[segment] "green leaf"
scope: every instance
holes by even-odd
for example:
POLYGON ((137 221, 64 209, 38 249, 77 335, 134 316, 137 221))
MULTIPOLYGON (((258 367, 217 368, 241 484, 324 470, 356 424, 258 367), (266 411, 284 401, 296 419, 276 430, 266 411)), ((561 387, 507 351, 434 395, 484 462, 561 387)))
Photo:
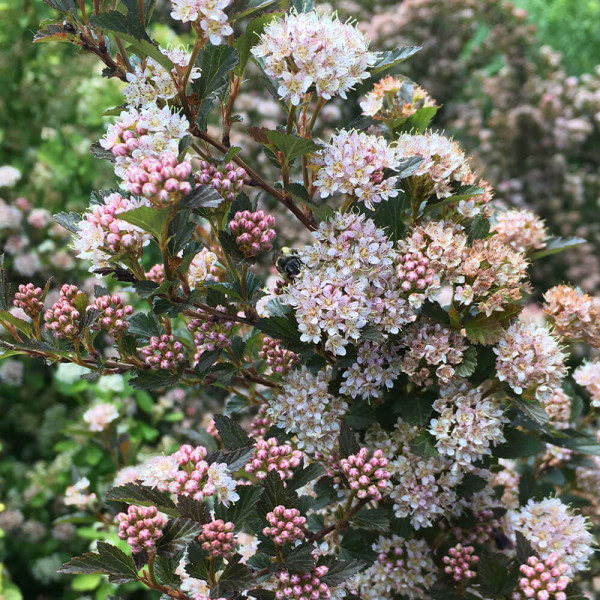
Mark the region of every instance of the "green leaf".
POLYGON ((253 451, 253 446, 237 449, 230 452, 224 452, 220 450, 210 454, 206 459, 209 464, 218 463, 225 463, 231 472, 237 471, 246 465, 253 451))
POLYGON ((420 50, 421 46, 407 46, 393 50, 384 52, 383 54, 371 70, 371 75, 373 75, 381 72, 399 64, 420 50))
POLYGON ((404 179, 412 175, 423 161, 422 157, 415 156, 404 158, 398 163, 398 168, 393 171, 393 175, 400 179, 404 179))
POLYGON ((465 352, 463 356, 463 362, 459 365, 455 367, 455 372, 457 376, 462 377, 468 378, 474 373, 477 366, 477 352, 475 347, 469 347, 465 352))
POLYGON ((177 497, 177 510, 181 516, 187 519, 190 519, 198 523, 203 524, 211 522, 211 517, 210 512, 207 506, 189 496, 179 495, 177 497))
POLYGON ((585 239, 578 237, 570 237, 566 238, 560 237, 553 237, 548 242, 545 248, 533 253, 530 257, 531 260, 535 260, 561 252, 587 242, 585 239))
POLYGON ((111 583, 119 584, 137 580, 137 571, 132 557, 126 554, 117 547, 102 541, 97 542, 97 552, 90 552, 78 557, 73 558, 59 568, 58 573, 65 574, 89 574, 100 573, 108 575, 111 583))
POLYGON ((153 505, 159 510, 169 515, 178 515, 176 508, 168 493, 134 483, 127 483, 125 485, 111 488, 106 492, 105 499, 108 501, 116 501, 148 507, 153 505))
POLYGON ((54 9, 66 14, 70 11, 77 12, 77 7, 74 0, 43 0, 44 3, 54 9))
POLYGON ((289 163, 298 157, 315 151, 321 148, 321 146, 308 139, 289 134, 285 134, 277 131, 265 131, 266 135, 275 148, 283 154, 287 163, 289 163))
POLYGON ((157 209, 145 206, 142 206, 135 209, 118 214, 118 218, 134 225, 149 233, 158 240, 160 240, 164 226, 171 213, 171 208, 157 209))
POLYGON ((186 573, 192 577, 199 579, 206 580, 209 578, 210 566, 210 558, 207 552, 202 549, 201 544, 197 541, 192 541, 187 549, 187 560, 185 568, 186 573))
POLYGON ((6 272, 4 268, 4 253, 0 257, 0 310, 8 311, 12 308, 11 295, 11 287, 9 282, 6 276, 6 272))
POLYGON ((502 325, 496 316, 489 317, 482 313, 465 322, 464 326, 468 339, 473 343, 484 345, 489 345, 496 344, 502 338, 504 331, 502 325))
POLYGON ((260 516, 265 517, 267 513, 271 512, 273 508, 279 505, 286 504, 286 495, 282 480, 276 472, 270 472, 262 482, 262 486, 264 490, 259 502, 256 503, 256 508, 260 516))
POLYGON ((298 572, 300 573, 308 571, 314 566, 315 560, 313 554, 314 548, 312 544, 305 544, 293 548, 285 558, 284 562, 287 569, 292 572, 298 572))
POLYGON ((173 557, 157 556, 154 564, 155 574, 158 580, 161 584, 176 587, 180 585, 181 581, 179 577, 175 572, 183 556, 183 552, 177 552, 173 557))
POLYGON ((290 0, 290 8, 300 13, 310 12, 315 9, 314 0, 290 0))
POLYGON ((512 401, 524 415, 540 425, 545 425, 549 422, 549 417, 541 404, 536 400, 526 400, 521 398, 517 398, 512 401))
POLYGON ((3 309, 0 313, 0 322, 4 322, 14 326, 17 330, 25 334, 27 337, 31 337, 31 333, 32 329, 30 323, 22 319, 17 318, 11 313, 3 309))
POLYGON ((164 55, 149 37, 137 14, 130 10, 126 15, 118 11, 111 11, 94 16, 90 20, 91 24, 96 28, 102 29, 104 32, 113 34, 130 43, 141 58, 146 56, 152 58, 169 72, 174 68, 172 61, 165 55, 164 55))
POLYGON ((301 351, 307 347, 300 339, 300 333, 298 329, 297 321, 293 315, 289 314, 280 317, 260 318, 255 326, 261 331, 272 338, 280 340, 285 347, 294 351, 301 351))
POLYGON ((43 29, 38 30, 34 36, 33 43, 54 42, 58 42, 69 43, 83 47, 83 43, 77 32, 67 31, 62 23, 43 23, 43 29))
POLYGON ((429 421, 432 411, 432 404, 436 399, 432 394, 424 393, 426 394, 413 395, 406 397, 402 397, 397 400, 394 405, 394 412, 400 415, 404 421, 412 425, 421 426, 425 425, 429 421))
POLYGON ((469 240, 472 241, 478 239, 482 239, 486 238, 489 233, 490 229, 490 224, 489 220, 484 217, 478 214, 472 221, 469 231, 469 240))
POLYGON ((365 566, 364 562, 356 559, 351 560, 336 561, 329 561, 326 563, 329 568, 328 573, 321 578, 328 586, 336 586, 341 584, 364 568, 365 566))
POLYGON ((79 213, 73 212, 62 212, 54 215, 53 216, 54 221, 72 233, 78 233, 79 231, 78 223, 83 220, 83 216, 79 213))
POLYGON ((435 457, 440 455, 435 447, 435 438, 427 431, 423 429, 410 443, 410 447, 413 452, 418 455, 427 458, 435 457))
POLYGON ((382 531, 388 530, 390 526, 390 521, 388 511, 387 509, 383 507, 372 509, 363 506, 352 518, 351 522, 354 527, 360 527, 382 531))
POLYGON ((263 33, 264 29, 270 22, 284 15, 280 12, 274 12, 261 15, 255 18, 248 23, 245 33, 236 40, 234 44, 239 56, 239 63, 235 70, 236 75, 241 77, 245 70, 248 62, 251 56, 251 48, 259 42, 259 36, 263 33))
POLYGON ((185 209, 212 208, 218 208, 225 200, 215 189, 210 186, 201 185, 193 189, 191 193, 180 201, 178 207, 180 210, 185 209))
POLYGON ((226 45, 213 45, 211 44, 204 47, 199 53, 195 62, 195 66, 201 68, 201 77, 192 83, 192 90, 198 95, 200 103, 217 95, 229 84, 229 73, 237 66, 239 59, 237 51, 234 47, 226 45))
POLYGON ((254 583, 254 579, 248 567, 240 562, 242 558, 238 553, 228 560, 228 563, 224 570, 221 574, 216 585, 211 590, 210 598, 217 598, 230 595, 238 591, 245 590, 254 583))
POLYGON ((361 204, 360 211, 365 214, 375 222, 378 227, 384 228, 387 232, 391 240, 396 242, 404 237, 407 229, 405 222, 407 216, 406 209, 407 202, 405 193, 401 192, 395 197, 381 202, 374 205, 375 209, 372 211, 361 204))
POLYGON ((138 312, 133 315, 129 320, 129 333, 143 340, 147 340, 151 337, 160 337, 164 332, 160 323, 154 314, 138 312))
POLYGON ((499 554, 495 554, 489 557, 484 557, 478 564, 478 581, 483 592, 490 598, 501 598, 507 595, 516 587, 519 576, 519 572, 518 568, 509 566, 509 562, 506 556, 499 554))
POLYGON ((356 434, 346 423, 342 423, 339 438, 339 448, 341 457, 346 458, 351 455, 357 454, 360 449, 360 445, 356 434))
POLYGON ((254 441, 247 435, 240 425, 227 416, 220 414, 214 414, 214 422, 225 447, 228 450, 234 450, 242 448, 246 448, 253 445, 254 441))
POLYGON ((544 435, 543 438, 547 442, 557 446, 564 447, 579 453, 587 455, 600 456, 600 444, 594 438, 579 434, 580 433, 570 431, 564 432, 561 431, 561 436, 544 435))
POLYGON ((234 0, 225 10, 229 17, 230 21, 238 20, 252 13, 266 8, 276 2, 278 0, 234 0))
POLYGON ((163 388, 169 388, 177 384, 181 377, 179 374, 161 370, 157 371, 148 371, 139 371, 137 376, 129 380, 129 385, 133 388, 139 390, 144 390, 148 391, 163 388))
POLYGON ((287 481, 287 490, 291 492, 295 491, 311 482, 318 480, 325 472, 323 467, 316 463, 312 463, 305 467, 297 467, 294 471, 294 473, 291 479, 287 481))
POLYGON ((487 486, 487 480, 471 473, 466 473, 464 476, 462 481, 456 489, 458 495, 463 498, 470 498, 473 494, 482 490, 487 486))
POLYGON ((344 560, 349 559, 358 559, 369 565, 373 563, 378 556, 372 548, 372 544, 377 538, 378 534, 364 529, 349 529, 344 535, 340 544, 339 557, 344 560))
POLYGON ((222 503, 215 505, 215 518, 233 522, 237 531, 241 530, 249 519, 256 516, 256 504, 260 499, 264 491, 262 487, 246 486, 238 486, 236 490, 240 497, 236 502, 226 506, 222 503))
POLYGON ((424 107, 419 109, 406 120, 402 129, 405 131, 409 131, 415 134, 423 134, 439 109, 439 107, 435 106, 433 107, 424 107))
POLYGON ((157 554, 160 556, 173 556, 178 552, 185 549, 190 542, 202 531, 202 526, 198 523, 190 519, 179 517, 168 521, 163 531, 163 535, 159 539, 157 543, 157 554))
POLYGON ((536 455, 542 449, 543 445, 537 437, 531 432, 522 431, 507 426, 504 431, 506 442, 496 447, 494 455, 500 458, 518 458, 536 455))

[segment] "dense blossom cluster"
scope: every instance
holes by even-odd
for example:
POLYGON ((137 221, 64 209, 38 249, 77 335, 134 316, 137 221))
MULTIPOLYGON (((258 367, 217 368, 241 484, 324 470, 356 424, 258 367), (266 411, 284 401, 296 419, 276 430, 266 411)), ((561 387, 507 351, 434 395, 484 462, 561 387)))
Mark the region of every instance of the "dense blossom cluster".
POLYGON ((78 297, 83 296, 77 286, 65 284, 61 287, 60 294, 60 298, 44 313, 44 320, 47 328, 53 331, 55 336, 59 339, 72 340, 76 339, 80 333, 80 322, 81 314, 80 310, 76 305, 78 297))
POLYGON ((92 309, 98 311, 98 318, 96 322, 97 327, 105 330, 111 335, 116 338, 121 336, 129 330, 129 323, 126 318, 133 314, 133 306, 124 304, 120 296, 114 294, 112 295, 106 295, 98 297, 93 304, 88 307, 88 310, 92 309))
POLYGON ((205 321, 198 319, 192 319, 188 324, 188 329, 193 335, 194 344, 196 351, 194 354, 194 362, 198 362, 204 352, 211 352, 217 350, 221 350, 231 346, 231 335, 232 323, 223 319, 218 316, 213 316, 209 320, 205 321))
POLYGON ((194 173, 194 178, 197 184, 210 186, 214 189, 228 202, 232 202, 235 198, 243 189, 246 177, 246 172, 244 168, 236 166, 232 161, 220 166, 207 161, 200 161, 198 170, 194 173))
POLYGON ((25 284, 27 285, 20 284, 17 292, 13 301, 14 306, 23 310, 26 315, 32 320, 36 320, 42 312, 44 305, 42 299, 44 295, 44 291, 40 287, 36 287, 31 283, 25 284))
POLYGON ((221 518, 209 523, 203 524, 201 533, 198 538, 203 548, 211 558, 222 557, 229 557, 234 551, 235 547, 234 524, 231 522, 224 522, 221 518))
POLYGON ((548 290, 544 296, 545 302, 544 311, 552 320, 554 327, 554 332, 559 336, 574 340, 583 340, 595 347, 600 347, 600 304, 598 300, 572 287, 565 285, 559 285, 548 290))
POLYGON ((566 372, 564 361, 565 356, 560 347, 558 341, 545 326, 516 322, 507 329, 503 337, 494 349, 497 356, 496 362, 497 378, 501 381, 506 381, 517 394, 532 393, 540 402, 550 398, 555 388, 559 386, 566 372))
POLYGON ((396 150, 382 137, 377 137, 363 132, 342 130, 331 138, 326 147, 313 155, 310 163, 316 171, 315 186, 319 189, 321 198, 326 198, 336 193, 349 194, 364 202, 366 206, 373 209, 373 204, 398 196, 398 192, 395 188, 398 180, 394 175, 389 176, 385 175, 386 170, 396 171, 400 165, 396 150))
POLYGON ((473 546, 464 546, 460 543, 449 549, 447 554, 443 558, 443 562, 446 566, 443 568, 445 573, 452 576, 455 581, 459 581, 473 579, 476 575, 474 568, 479 561, 479 556, 475 555, 475 550, 473 546))
POLYGON ((257 440, 251 457, 245 468, 246 472, 250 473, 254 473, 259 480, 265 479, 270 472, 276 472, 284 482, 293 476, 293 469, 299 466, 302 461, 302 452, 298 450, 294 450, 290 444, 278 444, 277 439, 273 437, 268 439, 261 439, 257 440))
POLYGON ((367 448, 361 448, 357 454, 353 454, 340 460, 340 469, 347 479, 350 490, 356 493, 358 499, 371 498, 377 501, 381 500, 384 492, 388 486, 388 482, 390 475, 386 468, 388 465, 388 460, 384 456, 382 451, 378 449, 371 454, 367 448))
POLYGON ((272 241, 276 234, 273 228, 275 221, 273 217, 260 210, 255 212, 249 211, 239 211, 235 213, 233 218, 229 223, 229 228, 236 237, 236 243, 246 258, 252 257, 262 252, 267 252, 273 249, 272 241))
POLYGON ((83 415, 83 419, 88 423, 90 431, 97 432, 104 431, 108 425, 119 417, 119 413, 115 405, 111 403, 98 403, 86 411, 83 415))
POLYGON ((500 213, 496 216, 496 220, 491 229, 500 240, 506 244, 510 245, 515 251, 525 253, 545 247, 548 236, 544 223, 536 214, 529 210, 513 210, 500 213))
POLYGON ((165 519, 157 513, 157 509, 153 506, 147 507, 132 505, 128 507, 127 513, 120 513, 116 516, 119 523, 119 538, 126 540, 130 547, 133 553, 139 553, 143 551, 149 554, 156 554, 156 542, 163 534, 163 529, 166 524, 165 519))
POLYGON ((320 579, 327 574, 329 569, 326 565, 312 567, 314 568, 310 572, 292 573, 286 570, 282 570, 276 573, 277 584, 275 590, 275 596, 276 600, 329 600, 332 596, 329 586, 320 579))
POLYGON ((287 14, 284 18, 274 20, 266 26, 258 44, 252 48, 252 54, 263 62, 266 73, 277 80, 279 84, 278 93, 281 98, 288 100, 294 105, 298 105, 305 93, 314 89, 320 98, 329 99, 337 95, 346 98, 346 92, 368 77, 368 69, 376 63, 377 55, 368 50, 368 38, 349 23, 343 23, 327 14, 311 11, 312 12, 287 14))
POLYGON ((218 260, 217 255, 206 248, 197 253, 190 263, 188 270, 187 282, 189 287, 192 289, 200 288, 205 282, 216 278, 218 271, 218 260))
POLYGON ((523 577, 519 579, 519 586, 525 598, 533 598, 537 600, 550 600, 552 597, 555 600, 566 600, 567 596, 564 591, 567 587, 571 580, 565 573, 568 571, 568 565, 559 561, 559 554, 552 554, 543 561, 534 556, 529 557, 526 564, 520 566, 520 571, 523 577))
POLYGON ((227 37, 234 32, 228 21, 227 14, 222 10, 229 6, 231 0, 171 0, 171 18, 184 22, 197 22, 205 36, 210 40, 211 44, 219 45, 224 42, 227 37))
POLYGON ((593 361, 587 361, 577 368, 573 374, 574 379, 577 384, 586 388, 590 395, 592 404, 595 407, 600 407, 600 361, 597 360, 593 361))
POLYGON ((306 535, 306 518, 300 515, 299 509, 291 508, 287 508, 282 505, 278 505, 271 512, 266 515, 266 519, 270 526, 263 529, 263 535, 272 538, 275 543, 281 546, 286 543, 293 543, 296 541, 305 539, 306 535))
POLYGON ((263 341, 263 345, 258 355, 266 361, 267 365, 271 368, 273 372, 284 375, 292 368, 294 364, 298 362, 298 358, 295 353, 282 347, 279 341, 265 335, 263 341))
POLYGON ((177 370, 185 361, 185 355, 183 352, 183 344, 171 335, 163 334, 160 336, 152 336, 149 340, 149 345, 143 348, 141 352, 148 367, 153 370, 177 370))

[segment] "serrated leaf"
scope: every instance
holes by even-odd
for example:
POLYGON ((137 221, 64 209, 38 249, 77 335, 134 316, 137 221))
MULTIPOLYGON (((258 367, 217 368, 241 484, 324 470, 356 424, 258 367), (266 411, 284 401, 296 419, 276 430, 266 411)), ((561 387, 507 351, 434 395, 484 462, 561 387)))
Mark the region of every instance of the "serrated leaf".
POLYGON ((111 582, 119 584, 137 580, 137 572, 132 557, 126 554, 117 547, 102 541, 97 542, 97 552, 90 552, 78 557, 73 558, 59 568, 58 573, 65 574, 85 574, 100 573, 108 575, 111 582))
POLYGON ((455 372, 457 376, 467 378, 471 376, 474 373, 477 366, 477 352, 475 347, 469 347, 465 352, 463 356, 463 362, 455 367, 455 372))
POLYGON ((339 436, 339 448, 341 457, 346 458, 351 455, 357 454, 360 448, 357 435, 346 423, 342 423, 339 436))
POLYGON ((600 444, 594 438, 583 435, 576 432, 561 432, 563 435, 558 436, 546 435, 542 436, 544 440, 554 445, 570 449, 581 454, 596 456, 600 456, 600 444))
POLYGON ((502 325, 496 316, 487 316, 482 313, 465 322, 464 326, 468 339, 473 343, 484 345, 489 345, 496 344, 502 338, 504 331, 502 325))
POLYGON ((457 487, 457 494, 461 497, 466 498, 470 498, 473 494, 482 490, 486 487, 487 483, 486 479, 470 473, 466 473, 461 482, 457 487))
POLYGON ((162 235, 162 231, 167 220, 170 216, 171 212, 171 208, 157 209, 145 206, 141 206, 132 210, 124 212, 118 214, 118 218, 136 226, 149 233, 159 241, 162 235))
POLYGON ((257 502, 256 508, 262 517, 273 510, 275 506, 286 504, 286 495, 282 480, 276 472, 270 472, 262 482, 262 486, 264 490, 262 494, 259 502, 257 502))
POLYGON ((213 188, 210 186, 205 186, 201 185, 193 189, 189 195, 180 200, 178 208, 181 209, 218 208, 226 200, 213 188))
POLYGON ((155 506, 157 509, 170 515, 177 515, 176 507, 168 493, 135 483, 127 483, 126 485, 110 488, 106 493, 104 498, 108 501, 116 501, 143 506, 155 506))
POLYGON ((228 560, 228 563, 224 570, 221 574, 216 585, 211 590, 210 598, 218 598, 232 594, 232 593, 246 589, 254 583, 254 579, 248 567, 240 562, 242 558, 238 553, 228 560))
POLYGON ((209 523, 211 520, 210 511, 205 505, 189 496, 179 495, 177 497, 177 510, 181 516, 181 517, 189 519, 201 524, 209 523))
POLYGON ((186 573, 192 577, 199 579, 206 580, 209 578, 210 566, 210 558, 207 552, 202 549, 201 544, 197 541, 192 541, 187 548, 187 559, 185 569, 186 573))
POLYGON ((241 448, 228 452, 224 452, 220 449, 206 457, 206 459, 209 464, 218 463, 222 463, 226 464, 231 472, 233 473, 244 467, 249 460, 255 446, 251 446, 249 447, 241 448))
POLYGON ((423 107, 419 109, 405 121, 402 130, 411 132, 414 134, 420 134, 424 133, 439 109, 436 105, 432 107, 423 107))
POLYGON ((531 432, 522 431, 507 426, 504 430, 504 436, 507 441, 502 444, 497 446, 494 452, 494 456, 501 458, 517 458, 533 456, 540 452, 543 446, 539 439, 531 432))
POLYGON ((214 422, 225 447, 228 450, 234 450, 242 448, 246 448, 253 445, 254 441, 246 433, 241 426, 230 418, 224 415, 216 414, 214 417, 214 422))
POLYGON ((252 517, 256 516, 256 505, 263 493, 263 487, 245 486, 238 486, 236 490, 240 497, 236 502, 226 506, 222 503, 215 505, 215 518, 233 522, 237 531, 241 530, 246 522, 252 517))
POLYGON ((484 239, 489 234, 490 228, 490 224, 489 220, 484 217, 480 215, 476 215, 472 221, 469 231, 469 240, 484 239))
POLYGON ((286 568, 293 573, 300 573, 310 571, 315 563, 315 559, 313 555, 314 548, 312 544, 305 544, 293 548, 285 558, 284 561, 286 568))
POLYGON ((560 237, 552 237, 547 243, 545 248, 533 253, 530 257, 531 260, 535 260, 561 252, 569 249, 581 244, 586 243, 585 239, 578 237, 570 237, 566 238, 560 237))
POLYGON ((271 317, 286 317, 291 311, 291 307, 283 303, 280 298, 276 297, 268 301, 265 308, 271 317))
POLYGON ((429 421, 432 411, 432 405, 435 399, 431 394, 421 394, 417 395, 399 398, 394 405, 394 412, 398 414, 408 423, 412 425, 421 426, 425 425, 429 421))
POLYGON ((233 70, 237 65, 239 61, 239 57, 237 51, 234 47, 225 45, 207 45, 199 52, 194 65, 201 69, 201 77, 195 80, 192 84, 192 88, 201 102, 216 95, 228 85, 229 81, 229 72, 233 70))
POLYGON ((549 421, 549 417, 541 404, 536 400, 527 400, 519 398, 513 400, 513 404, 515 404, 523 414, 540 425, 546 425, 549 421))
POLYGON ((501 598, 510 593, 516 587, 519 576, 519 571, 517 567, 510 568, 507 557, 503 555, 495 554, 478 562, 478 579, 482 592, 491 598, 501 598))
POLYGON ((0 321, 3 322, 8 323, 13 326, 19 331, 25 334, 27 337, 31 337, 32 327, 30 323, 22 319, 17 318, 11 313, 6 310, 0 310, 0 321))
POLYGON ((78 223, 82 221, 83 217, 80 213, 72 212, 61 212, 53 215, 53 220, 60 225, 72 233, 78 233, 79 231, 78 223))
POLYGON ((322 147, 311 140, 293 135, 289 134, 285 134, 277 131, 266 131, 265 134, 278 151, 282 152, 287 162, 289 163, 298 157, 318 150, 322 147))
POLYGON ((178 518, 169 520, 163 530, 163 535, 157 540, 157 554, 160 556, 173 556, 178 552, 185 549, 190 542, 202 531, 202 526, 198 523, 190 519, 180 517, 178 518))
POLYGON ((331 587, 339 585, 343 583, 354 575, 359 572, 365 567, 365 563, 363 561, 356 559, 350 560, 342 560, 328 561, 327 565, 329 569, 326 575, 322 576, 321 580, 331 587))
POLYGON ((310 483, 319 479, 323 475, 325 471, 323 467, 316 463, 312 463, 305 467, 297 467, 294 471, 294 473, 291 479, 287 481, 287 491, 292 492, 310 483))
POLYGON ((375 529, 379 531, 385 531, 389 529, 390 525, 390 520, 388 510, 383 507, 372 509, 363 506, 352 518, 351 522, 354 527, 362 527, 370 529, 375 529))
POLYGON ((45 4, 54 9, 66 14, 70 11, 76 12, 77 8, 74 0, 43 0, 44 4, 45 4))
POLYGON ((411 450, 416 454, 425 458, 437 457, 439 454, 435 446, 435 439, 428 431, 424 430, 411 440, 410 445, 411 450))
POLYGON ((133 389, 149 391, 161 388, 168 388, 177 384, 181 377, 179 374, 166 371, 139 371, 135 377, 129 380, 129 384, 133 389))
POLYGON ((519 530, 515 531, 516 543, 516 553, 517 561, 521 564, 526 564, 528 558, 537 554, 533 549, 529 541, 528 541, 519 530))
POLYGON ((300 340, 300 333, 298 329, 297 321, 293 315, 289 314, 284 316, 259 319, 256 325, 258 329, 267 335, 275 339, 280 340, 285 347, 294 351, 300 351, 307 346, 300 340))
POLYGON ((129 324, 129 333, 143 339, 148 339, 153 336, 157 337, 161 336, 164 332, 156 316, 150 313, 137 312, 128 320, 129 324))
POLYGON ((46 23, 44 28, 37 31, 33 39, 33 43, 54 42, 58 42, 69 43, 80 46, 84 46, 82 40, 76 32, 66 30, 62 23, 46 23))
POLYGON ((407 215, 406 206, 407 208, 406 194, 401 192, 395 197, 381 202, 374 205, 374 210, 370 210, 362 204, 360 206, 360 211, 375 222, 378 227, 384 228, 392 241, 397 241, 403 238, 406 232, 407 228, 405 221, 407 215))
POLYGON ((384 52, 383 54, 371 70, 371 75, 373 75, 381 72, 399 64, 420 50, 421 46, 404 46, 406 47, 399 48, 389 51, 384 52))
POLYGON ((232 21, 238 20, 252 13, 266 8, 276 2, 278 0, 233 0, 233 2, 224 10, 229 16, 232 21))

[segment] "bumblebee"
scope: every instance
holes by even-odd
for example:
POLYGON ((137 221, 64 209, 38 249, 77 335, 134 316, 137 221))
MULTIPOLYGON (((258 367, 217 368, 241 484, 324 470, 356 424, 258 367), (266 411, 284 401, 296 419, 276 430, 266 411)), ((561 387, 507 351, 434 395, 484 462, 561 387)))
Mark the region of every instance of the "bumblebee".
POLYGON ((299 274, 303 264, 297 250, 286 247, 284 247, 274 255, 274 263, 278 271, 289 281, 293 281, 295 277, 299 274))

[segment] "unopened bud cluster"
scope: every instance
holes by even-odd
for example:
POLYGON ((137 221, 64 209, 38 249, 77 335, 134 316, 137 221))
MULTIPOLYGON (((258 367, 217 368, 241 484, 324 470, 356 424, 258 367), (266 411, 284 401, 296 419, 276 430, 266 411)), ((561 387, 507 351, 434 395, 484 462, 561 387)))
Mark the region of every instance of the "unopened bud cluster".
POLYGON ((234 523, 228 522, 219 519, 203 525, 202 530, 198 538, 201 543, 203 549, 208 553, 211 558, 222 557, 228 557, 235 551, 234 528, 234 523))
POLYGON ((272 539, 277 545, 281 546, 287 543, 292 543, 296 541, 305 539, 306 535, 306 518, 300 515, 299 509, 291 508, 287 508, 283 505, 279 505, 266 515, 266 519, 270 526, 263 529, 263 534, 272 539))
POLYGON ((529 557, 526 564, 520 566, 520 571, 524 576, 519 581, 519 585, 523 597, 538 600, 566 600, 567 596, 564 591, 570 583, 570 578, 565 574, 569 568, 567 564, 558 562, 560 554, 554 553, 543 561, 534 556, 529 557))
POLYGON ((127 171, 130 192, 136 195, 145 197, 156 207, 165 207, 177 202, 181 198, 191 193, 193 187, 188 180, 192 172, 192 164, 188 161, 179 162, 174 154, 166 154, 159 159, 151 157, 144 158, 138 167, 134 166, 127 171))
POLYGON ((273 228, 275 221, 271 215, 267 215, 261 210, 253 212, 246 210, 236 212, 233 219, 229 223, 229 228, 236 237, 236 243, 245 257, 252 257, 264 251, 269 251, 273 249, 272 241, 276 234, 273 228))
POLYGON ((366 448, 361 448, 358 453, 340 461, 340 468, 348 480, 350 489, 357 492, 357 497, 361 499, 371 497, 378 501, 382 499, 382 491, 386 489, 390 475, 389 471, 386 469, 388 462, 380 449, 375 450, 371 458, 369 458, 369 450, 366 448))
POLYGON ((273 372, 280 374, 286 374, 298 360, 297 355, 293 352, 282 347, 280 341, 265 335, 262 348, 259 353, 260 358, 266 361, 267 365, 271 368, 273 372))
POLYGON ((164 334, 159 337, 155 336, 151 337, 147 347, 142 348, 141 352, 147 365, 153 370, 170 370, 175 371, 185 362, 185 356, 183 352, 183 344, 171 335, 164 334))
POLYGON ((120 297, 116 295, 105 295, 97 298, 93 304, 87 310, 94 309, 101 312, 96 323, 96 327, 105 330, 113 337, 119 337, 128 331, 129 324, 126 318, 133 313, 133 307, 130 305, 125 305, 120 297))
POLYGON ((293 469, 299 466, 302 460, 302 452, 298 450, 293 450, 289 444, 278 445, 277 438, 270 438, 269 440, 259 439, 256 443, 252 456, 245 468, 248 473, 255 473, 257 478, 261 480, 265 479, 270 472, 276 472, 280 477, 284 481, 291 478, 293 474, 293 469))
POLYGON ((164 282, 165 278, 165 270, 163 264, 156 264, 147 272, 145 274, 146 279, 154 282, 160 285, 164 282))
POLYGON ((76 298, 80 291, 76 286, 65 284, 61 288, 59 300, 49 309, 44 313, 44 319, 46 323, 46 327, 54 331, 55 336, 59 339, 73 340, 79 336, 80 332, 79 326, 80 314, 74 304, 76 298))
POLYGON ((405 292, 420 290, 425 290, 434 280, 434 271, 429 265, 430 261, 421 251, 403 253, 398 258, 397 273, 400 280, 401 287, 405 292))
POLYGON ((28 283, 27 285, 19 284, 18 291, 15 295, 13 302, 14 306, 23 310, 27 316, 33 320, 37 320, 43 309, 43 290, 39 287, 35 287, 33 283, 28 283))
POLYGON ((201 501, 215 492, 215 488, 213 484, 208 481, 209 465, 205 458, 207 454, 206 447, 200 446, 182 445, 179 450, 171 455, 180 468, 174 475, 173 479, 168 486, 168 491, 172 493, 190 496, 195 500, 201 501))
POLYGON ((143 551, 149 554, 155 554, 156 550, 156 542, 163 534, 163 529, 166 523, 164 518, 157 513, 157 510, 155 506, 145 507, 132 505, 128 507, 127 513, 118 513, 117 518, 119 525, 118 537, 127 541, 133 553, 139 553, 143 551))
POLYGON ((460 543, 455 546, 450 548, 447 555, 442 558, 445 565, 444 569, 445 573, 452 576, 455 581, 475 578, 476 574, 473 568, 479 561, 479 556, 475 555, 473 546, 464 546, 460 543))
POLYGON ((269 429, 272 425, 271 420, 267 416, 267 406, 263 404, 260 407, 257 413, 254 417, 251 423, 251 435, 255 438, 260 438, 264 437, 269 429))
POLYGON ((328 573, 329 567, 323 566, 314 567, 310 572, 300 573, 291 573, 286 570, 281 571, 277 574, 278 584, 275 593, 276 600, 327 600, 331 597, 331 593, 327 584, 320 579, 328 573))
POLYGON ((200 170, 196 173, 195 178, 198 184, 211 186, 228 202, 232 202, 235 198, 243 189, 246 172, 242 167, 238 167, 233 163, 228 163, 219 167, 206 161, 200 161, 200 170))

